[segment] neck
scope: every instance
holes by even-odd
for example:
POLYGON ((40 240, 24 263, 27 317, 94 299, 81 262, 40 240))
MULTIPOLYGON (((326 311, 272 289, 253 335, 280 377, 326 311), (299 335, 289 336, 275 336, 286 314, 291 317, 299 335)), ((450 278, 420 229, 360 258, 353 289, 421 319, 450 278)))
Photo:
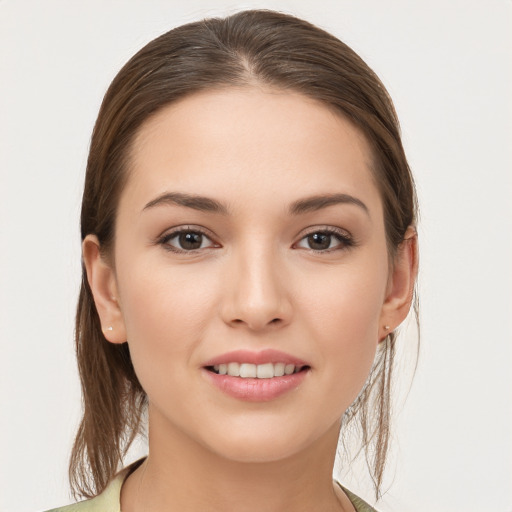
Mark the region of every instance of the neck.
POLYGON ((207 449, 181 432, 163 433, 161 429, 151 428, 150 420, 149 443, 149 455, 145 462, 130 476, 123 487, 121 499, 121 509, 125 512, 148 512, 164 510, 196 511, 207 510, 211 512, 233 510, 248 512, 308 511, 315 510, 330 511, 353 510, 347 498, 341 490, 334 487, 332 481, 332 471, 337 443, 339 425, 334 425, 327 435, 310 444, 305 450, 283 459, 263 462, 245 462, 233 461, 207 449))

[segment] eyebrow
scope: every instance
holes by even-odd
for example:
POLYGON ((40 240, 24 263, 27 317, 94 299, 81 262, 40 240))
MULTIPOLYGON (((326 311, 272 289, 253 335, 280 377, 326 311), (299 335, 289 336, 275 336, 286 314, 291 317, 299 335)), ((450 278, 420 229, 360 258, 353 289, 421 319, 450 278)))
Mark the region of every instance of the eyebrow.
POLYGON ((291 204, 290 209, 290 214, 297 215, 312 211, 316 211, 337 204, 351 204, 360 207, 369 217, 369 209, 361 200, 353 196, 346 194, 331 194, 327 195, 318 195, 298 200, 291 204))
POLYGON ((142 211, 161 205, 175 205, 182 206, 205 212, 219 213, 226 215, 228 211, 227 207, 215 200, 207 197, 177 192, 169 192, 161 195, 146 204, 142 211))
MULTIPOLYGON (((153 208, 160 205, 176 205, 194 209, 199 211, 215 213, 226 215, 229 213, 227 207, 219 201, 208 197, 191 194, 176 192, 169 192, 161 195, 149 202, 144 206, 143 211, 153 208)), ((369 215, 368 207, 359 199, 348 194, 340 194, 317 195, 297 200, 290 205, 289 212, 292 215, 300 215, 311 211, 315 211, 335 205, 340 204, 349 204, 356 205, 369 215)))

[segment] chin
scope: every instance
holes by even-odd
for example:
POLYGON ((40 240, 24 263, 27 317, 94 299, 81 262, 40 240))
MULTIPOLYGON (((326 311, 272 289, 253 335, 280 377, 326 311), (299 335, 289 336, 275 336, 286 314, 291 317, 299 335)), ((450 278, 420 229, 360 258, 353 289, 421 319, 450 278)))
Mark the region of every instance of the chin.
POLYGON ((254 463, 270 463, 279 461, 290 458, 301 452, 305 448, 290 444, 286 446, 281 442, 266 440, 257 441, 253 440, 252 442, 235 443, 231 442, 226 444, 221 451, 218 446, 214 449, 218 455, 230 461, 249 464, 254 463))
MULTIPOLYGON (((266 425, 256 424, 251 428, 227 430, 229 436, 220 435, 215 438, 209 438, 206 445, 209 450, 228 460, 241 463, 270 463, 285 460, 304 453, 315 445, 326 436, 333 437, 330 432, 317 432, 301 431, 296 428, 289 429, 276 425, 266 425)), ((336 425, 333 450, 337 442, 338 427, 336 425)))

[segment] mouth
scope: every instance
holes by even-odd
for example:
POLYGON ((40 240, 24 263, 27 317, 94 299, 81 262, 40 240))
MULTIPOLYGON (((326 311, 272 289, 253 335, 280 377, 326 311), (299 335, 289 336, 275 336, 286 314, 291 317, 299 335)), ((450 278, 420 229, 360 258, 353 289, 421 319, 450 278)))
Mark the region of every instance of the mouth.
POLYGON ((237 350, 220 355, 203 363, 202 369, 207 381, 224 394, 236 399, 248 402, 268 402, 286 396, 291 396, 290 392, 299 388, 303 382, 307 381, 312 368, 307 362, 287 353, 272 349, 266 349, 257 352, 248 350, 237 350))
POLYGON ((258 364, 233 362, 229 362, 205 367, 208 371, 218 375, 226 375, 232 377, 238 377, 242 379, 271 379, 277 377, 281 377, 288 376, 309 370, 311 368, 307 365, 297 365, 283 362, 258 364))

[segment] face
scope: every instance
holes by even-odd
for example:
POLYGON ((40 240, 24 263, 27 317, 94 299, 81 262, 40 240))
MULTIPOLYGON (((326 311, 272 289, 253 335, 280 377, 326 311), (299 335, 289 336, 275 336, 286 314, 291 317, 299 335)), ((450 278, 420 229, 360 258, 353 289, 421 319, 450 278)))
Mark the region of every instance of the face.
POLYGON ((250 88, 230 89, 193 95, 160 111, 141 128, 133 148, 128 181, 120 199, 116 228, 113 269, 110 284, 119 312, 110 341, 128 341, 135 370, 150 402, 150 434, 157 438, 185 437, 204 449, 237 461, 268 461, 288 457, 337 432, 340 419, 366 381, 386 319, 391 283, 381 200, 371 173, 372 158, 364 137, 351 124, 321 104, 299 94, 250 88))

